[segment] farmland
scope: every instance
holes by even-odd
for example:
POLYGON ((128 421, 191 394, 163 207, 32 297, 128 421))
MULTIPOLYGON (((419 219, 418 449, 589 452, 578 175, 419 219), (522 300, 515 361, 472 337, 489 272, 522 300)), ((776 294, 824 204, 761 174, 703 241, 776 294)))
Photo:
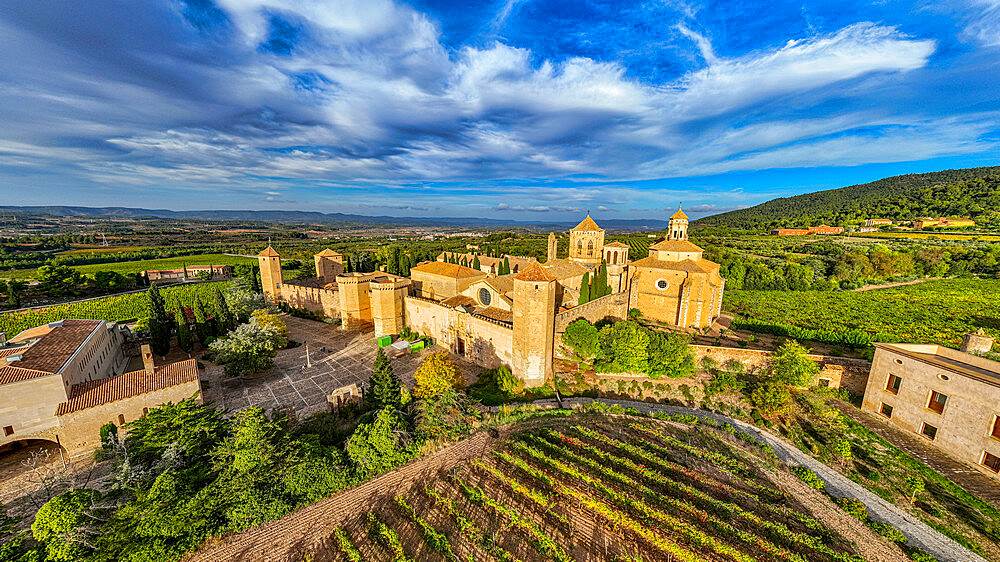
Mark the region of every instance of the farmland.
POLYGON ((994 335, 1000 335, 1000 279, 947 279, 930 281, 921 284, 858 292, 844 291, 726 291, 724 298, 724 309, 727 313, 753 321, 834 333, 861 332, 877 339, 958 346, 963 334, 981 327, 994 335))
MULTIPOLYGON (((93 299, 81 302, 63 304, 22 312, 0 314, 0 331, 5 331, 12 337, 23 330, 53 321, 69 318, 94 319, 109 321, 122 321, 138 319, 147 316, 147 297, 144 291, 127 294, 93 299)), ((165 288, 160 291, 168 302, 178 301, 187 306, 197 297, 209 302, 216 289, 225 287, 225 283, 199 283, 165 288)))
MULTIPOLYGON (((82 265, 73 267, 85 275, 92 275, 99 271, 112 271, 123 274, 131 274, 154 269, 178 269, 185 266, 202 265, 228 265, 257 264, 255 259, 215 253, 156 259, 82 265)), ((33 277, 36 270, 31 269, 0 272, 0 277, 23 279, 33 277)))
POLYGON ((503 444, 470 463, 373 504, 336 525, 317 559, 364 560, 481 560, 484 553, 494 560, 632 560, 854 560, 858 554, 856 543, 860 535, 873 542, 859 548, 900 552, 869 533, 846 538, 826 526, 793 495, 775 486, 767 472, 780 469, 758 450, 734 444, 713 430, 630 418, 570 419, 514 434, 503 444))

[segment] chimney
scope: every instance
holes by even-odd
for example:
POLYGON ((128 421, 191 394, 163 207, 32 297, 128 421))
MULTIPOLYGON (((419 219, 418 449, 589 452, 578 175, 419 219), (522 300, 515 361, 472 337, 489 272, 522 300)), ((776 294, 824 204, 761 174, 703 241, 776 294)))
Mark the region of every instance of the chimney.
POLYGON ((993 347, 995 339, 987 334, 982 328, 979 328, 975 334, 971 333, 965 334, 960 348, 963 352, 975 354, 981 354, 990 352, 993 347))
POLYGON ((154 360, 150 345, 144 343, 141 347, 141 353, 145 372, 147 377, 152 377, 154 374, 154 360))

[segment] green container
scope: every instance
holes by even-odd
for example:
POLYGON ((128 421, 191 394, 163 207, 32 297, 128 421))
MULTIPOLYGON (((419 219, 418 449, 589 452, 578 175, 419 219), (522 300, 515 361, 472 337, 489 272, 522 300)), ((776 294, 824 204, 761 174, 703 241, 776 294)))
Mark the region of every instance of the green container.
POLYGON ((410 349, 412 351, 418 351, 424 349, 425 346, 424 341, 421 340, 411 344, 410 349))
POLYGON ((384 335, 377 338, 377 343, 379 347, 385 347, 391 345, 392 341, 392 337, 388 335, 384 335))

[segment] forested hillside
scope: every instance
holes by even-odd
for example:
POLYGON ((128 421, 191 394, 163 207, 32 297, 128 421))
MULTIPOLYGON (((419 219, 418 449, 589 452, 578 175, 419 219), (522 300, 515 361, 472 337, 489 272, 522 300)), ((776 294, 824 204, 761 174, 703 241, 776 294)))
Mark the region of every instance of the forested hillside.
POLYGON ((693 224, 698 227, 724 227, 748 229, 765 229, 777 227, 826 224, 843 226, 870 218, 887 218, 895 220, 908 220, 924 216, 950 216, 971 217, 986 228, 1000 228, 1000 175, 1000 167, 983 167, 890 177, 870 183, 777 199, 749 208, 703 218, 693 224))

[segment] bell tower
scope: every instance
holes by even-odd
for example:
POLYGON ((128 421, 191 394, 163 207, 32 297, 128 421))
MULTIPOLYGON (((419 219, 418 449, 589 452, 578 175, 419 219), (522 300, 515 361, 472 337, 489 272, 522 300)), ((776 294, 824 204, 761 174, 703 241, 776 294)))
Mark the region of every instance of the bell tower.
POLYGON ((689 218, 682 210, 680 204, 678 210, 669 219, 667 240, 673 241, 688 240, 688 228, 689 218))
POLYGON ((557 239, 554 232, 550 232, 548 239, 547 258, 547 263, 557 259, 558 244, 557 239))
POLYGON ((512 373, 521 379, 527 387, 541 387, 552 373, 555 310, 556 280, 546 269, 536 262, 532 262, 512 278, 514 298, 512 309, 513 322, 512 373))
POLYGON ((281 300, 282 269, 281 268, 280 256, 270 245, 264 250, 258 256, 261 279, 262 290, 268 302, 277 302, 281 300))

